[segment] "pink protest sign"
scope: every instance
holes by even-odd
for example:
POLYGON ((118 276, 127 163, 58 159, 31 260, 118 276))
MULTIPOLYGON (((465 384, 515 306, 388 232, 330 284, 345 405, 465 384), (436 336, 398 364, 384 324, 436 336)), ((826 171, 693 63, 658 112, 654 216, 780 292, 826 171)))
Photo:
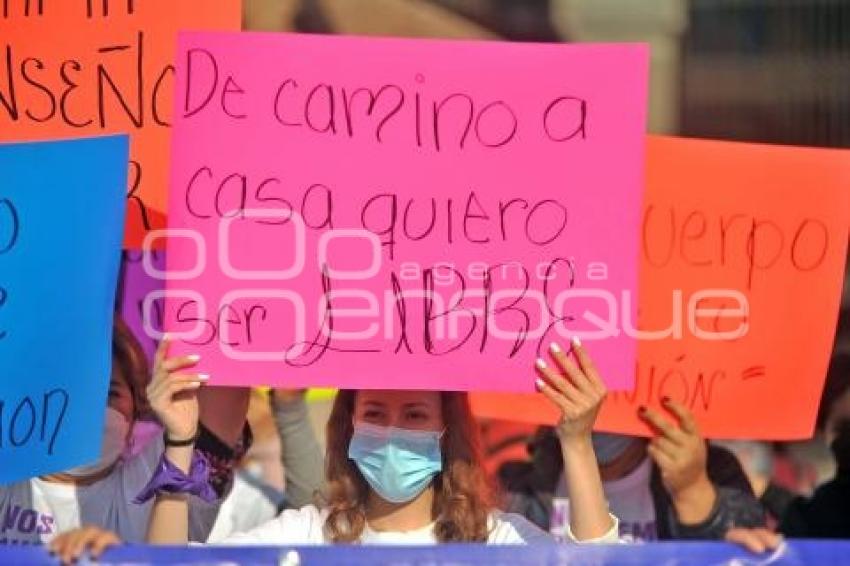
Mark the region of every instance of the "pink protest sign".
POLYGON ((636 348, 626 329, 635 323, 648 50, 642 45, 545 45, 266 34, 190 33, 179 37, 169 219, 166 328, 180 338, 174 351, 201 354, 199 370, 210 373, 214 383, 465 390, 532 391, 534 361, 554 340, 564 343, 576 333, 589 343, 612 389, 631 386, 636 348))

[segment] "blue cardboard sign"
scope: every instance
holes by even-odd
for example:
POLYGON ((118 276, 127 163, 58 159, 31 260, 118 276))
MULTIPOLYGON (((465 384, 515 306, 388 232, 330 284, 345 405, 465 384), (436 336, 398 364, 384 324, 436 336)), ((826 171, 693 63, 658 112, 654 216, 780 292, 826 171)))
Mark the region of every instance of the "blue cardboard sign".
POLYGON ((99 456, 111 366, 112 317, 125 214, 129 143, 126 135, 82 139, 0 145, 0 463, 0 485, 88 463, 99 456))

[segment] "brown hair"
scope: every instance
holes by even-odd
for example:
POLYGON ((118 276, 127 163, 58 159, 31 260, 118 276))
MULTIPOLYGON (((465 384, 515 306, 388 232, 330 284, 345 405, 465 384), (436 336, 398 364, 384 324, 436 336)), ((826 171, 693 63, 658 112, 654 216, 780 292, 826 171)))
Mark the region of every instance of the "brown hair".
POLYGON ((147 399, 146 388, 149 378, 149 372, 148 363, 143 348, 133 333, 117 312, 114 314, 112 349, 113 364, 126 382, 131 392, 133 401, 133 421, 149 417, 151 410, 147 399))
MULTIPOLYGON (((482 463, 478 429, 470 409, 467 394, 463 392, 441 392, 442 414, 446 429, 441 441, 443 469, 434 479, 435 497, 433 513, 436 518, 435 535, 440 542, 485 542, 488 535, 488 519, 492 506, 491 492, 482 463)), ((334 543, 349 543, 358 541, 366 524, 365 507, 370 488, 357 467, 348 457, 348 447, 353 434, 353 422, 356 394, 355 390, 341 390, 335 400, 327 427, 326 476, 327 480, 326 505, 329 512, 325 525, 326 536, 334 543)))

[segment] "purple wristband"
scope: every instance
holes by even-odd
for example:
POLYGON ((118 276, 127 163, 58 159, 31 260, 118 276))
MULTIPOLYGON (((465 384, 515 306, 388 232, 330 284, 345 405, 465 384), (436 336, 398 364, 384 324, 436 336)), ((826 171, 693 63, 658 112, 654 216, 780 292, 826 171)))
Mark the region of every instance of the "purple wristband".
POLYGON ((189 474, 187 475, 169 461, 163 453, 154 475, 149 482, 136 497, 133 502, 137 504, 143 503, 149 500, 159 493, 177 494, 184 493, 194 495, 208 503, 214 502, 218 497, 209 482, 209 464, 205 456, 194 450, 189 474))

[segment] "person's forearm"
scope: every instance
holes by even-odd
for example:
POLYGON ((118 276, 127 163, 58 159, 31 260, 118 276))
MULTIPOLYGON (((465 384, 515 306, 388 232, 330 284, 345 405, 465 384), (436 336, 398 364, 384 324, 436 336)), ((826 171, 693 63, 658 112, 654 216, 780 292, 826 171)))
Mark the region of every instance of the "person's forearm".
POLYGON ((567 484, 567 492, 570 503, 570 529, 576 540, 586 540, 602 537, 612 529, 612 522, 609 512, 594 451, 589 437, 578 439, 565 439, 560 442, 564 458, 564 468, 567 484))
POLYGON ((694 525, 706 521, 714 509, 717 498, 717 493, 713 485, 708 477, 703 477, 689 486, 672 495, 673 504, 678 521, 685 525, 694 525))
POLYGON ((281 438, 282 450, 282 459, 286 481, 286 499, 292 506, 297 508, 312 502, 315 491, 322 489, 324 474, 322 452, 311 424, 303 397, 285 401, 276 398, 273 404, 275 421, 281 438))
MULTIPOLYGON (((188 518, 189 508, 187 495, 160 495, 156 497, 151 514, 147 536, 147 542, 153 544, 187 544, 189 536, 188 529, 188 518)), ((165 451, 165 457, 185 474, 189 474, 193 455, 193 446, 178 447, 168 446, 165 451)))

